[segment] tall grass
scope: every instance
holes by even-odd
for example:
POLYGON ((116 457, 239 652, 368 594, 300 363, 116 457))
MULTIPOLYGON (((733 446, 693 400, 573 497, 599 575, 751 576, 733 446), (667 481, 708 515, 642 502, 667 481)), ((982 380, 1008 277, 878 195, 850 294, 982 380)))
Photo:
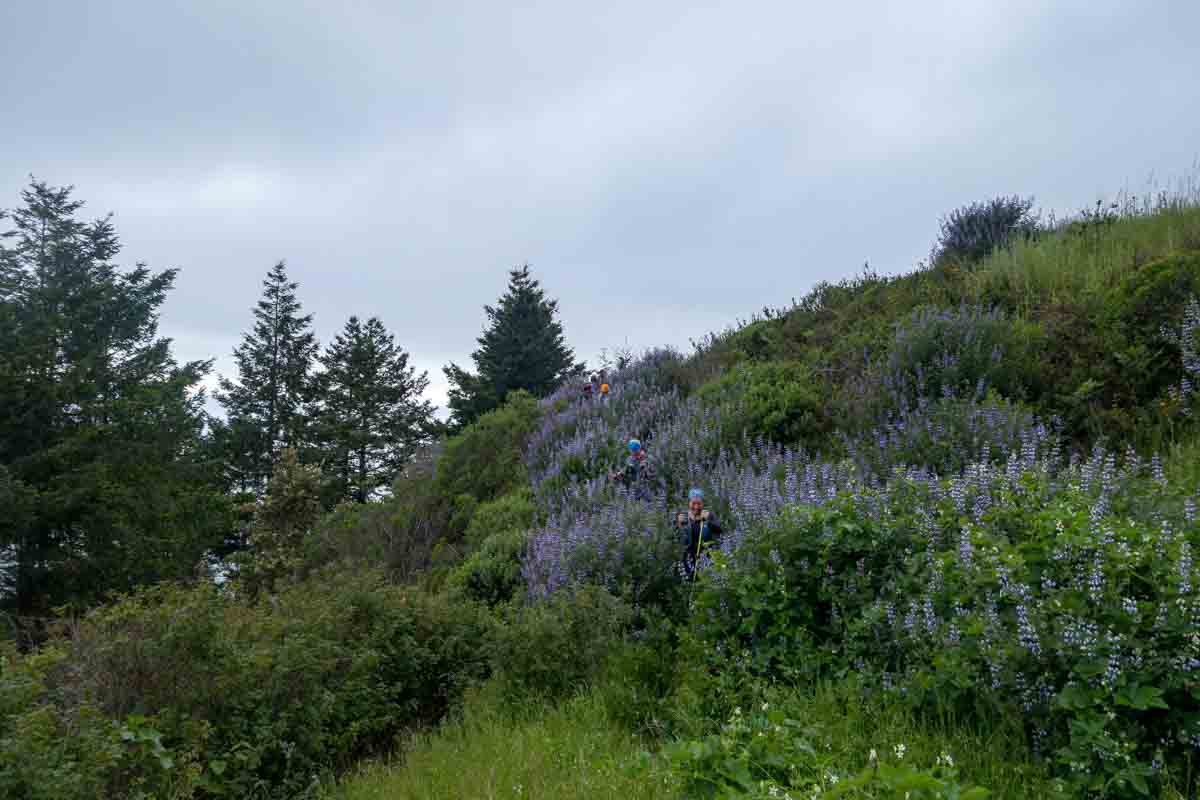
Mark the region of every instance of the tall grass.
POLYGON ((1049 306, 1076 303, 1083 297, 1096 297, 1117 283, 1124 274, 1142 264, 1178 251, 1200 248, 1200 179, 1194 176, 1183 181, 1172 190, 1141 196, 1123 194, 1107 206, 1102 203, 1067 221, 1051 225, 1049 231, 1029 240, 1016 241, 1010 248, 999 249, 964 276, 966 292, 975 302, 1011 304, 1023 316, 1049 306))
POLYGON ((557 707, 537 706, 516 718, 495 700, 475 698, 462 717, 410 742, 393 764, 371 764, 330 792, 328 800, 442 800, 449 798, 523 799, 528 798, 658 800, 678 797, 664 765, 648 757, 638 739, 608 719, 601 702, 593 695, 582 695, 557 707))
MULTIPOLYGON (((536 798, 646 800, 682 798, 678 779, 666 755, 648 753, 643 743, 608 717, 599 693, 587 693, 556 707, 539 705, 516 717, 495 699, 476 697, 462 717, 414 740, 390 763, 373 762, 328 791, 326 800, 429 800, 444 798, 536 798)), ((951 717, 917 718, 909 708, 881 698, 877 703, 864 703, 861 688, 852 680, 806 688, 772 688, 759 699, 804 724, 829 777, 849 777, 863 770, 873 749, 885 760, 894 760, 896 745, 904 745, 904 762, 928 768, 940 757, 952 756, 965 782, 989 788, 993 800, 1063 796, 1043 763, 1032 758, 1019 724, 998 722, 987 728, 971 727, 951 717)), ((713 722, 695 719, 697 735, 713 722)))

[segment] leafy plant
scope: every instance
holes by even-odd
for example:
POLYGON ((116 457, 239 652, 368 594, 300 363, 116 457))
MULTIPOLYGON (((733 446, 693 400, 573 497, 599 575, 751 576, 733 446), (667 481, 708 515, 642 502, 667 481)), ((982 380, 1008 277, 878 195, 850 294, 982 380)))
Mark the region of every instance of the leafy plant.
POLYGON ((210 585, 186 588, 165 585, 134 594, 84 617, 55 647, 31 657, 6 656, 2 683, 17 690, 0 703, 0 784, 12 798, 152 797, 193 791, 202 796, 293 796, 309 789, 317 778, 361 755, 387 747, 400 730, 440 719, 469 685, 487 674, 486 654, 479 644, 488 638, 489 625, 474 607, 387 584, 375 574, 331 575, 279 589, 273 596, 252 603, 229 597, 210 585))
POLYGON ((632 619, 630 609, 602 588, 584 585, 571 592, 559 593, 547 602, 512 610, 509 617, 497 632, 492 664, 505 694, 515 702, 527 702, 529 697, 562 698, 583 687, 601 670, 608 655, 632 619))
POLYGON ((451 573, 448 579, 448 588, 458 591, 471 600, 493 606, 509 602, 525 595, 525 580, 521 570, 521 558, 527 549, 528 533, 518 529, 507 529, 494 534, 485 539, 482 545, 451 573))
POLYGON ((954 262, 975 262, 1019 238, 1031 238, 1039 229, 1038 215, 1032 213, 1033 199, 1014 196, 999 196, 988 201, 974 202, 956 209, 943 217, 940 223, 940 233, 933 260, 935 264, 954 262))

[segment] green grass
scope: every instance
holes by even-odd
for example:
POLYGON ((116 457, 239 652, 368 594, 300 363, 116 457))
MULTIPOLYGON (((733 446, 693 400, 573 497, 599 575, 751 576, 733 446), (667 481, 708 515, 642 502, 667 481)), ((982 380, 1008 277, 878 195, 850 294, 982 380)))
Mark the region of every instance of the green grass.
POLYGON ((964 288, 967 297, 986 303, 1002 300, 1024 316, 1036 314, 1039 309, 1078 302, 1081 296, 1095 296, 1109 289, 1128 271, 1144 263, 1176 252, 1200 248, 1200 204, 1194 190, 1149 213, 1124 216, 1111 223, 1068 229, 998 251, 970 271, 964 288))
POLYGON ((491 700, 476 698, 461 718, 446 723, 435 732, 412 739, 392 763, 374 763, 349 777, 330 793, 331 800, 381 800, 465 798, 620 798, 624 800, 658 800, 677 796, 666 780, 669 776, 658 761, 643 762, 644 744, 609 720, 595 696, 585 695, 554 708, 540 706, 516 717, 491 700))
MULTIPOLYGON (((391 761, 371 763, 343 780, 328 794, 328 800, 399 800, 407 798, 611 798, 629 800, 678 798, 677 781, 664 757, 646 755, 649 746, 608 718, 599 694, 591 692, 555 707, 539 706, 516 716, 487 695, 475 696, 462 716, 433 732, 415 737, 391 761)), ((942 753, 952 755, 965 783, 985 786, 996 800, 1055 796, 1055 787, 1044 764, 1031 757, 1022 732, 1016 728, 973 729, 948 718, 917 718, 904 706, 891 702, 866 702, 853 682, 810 689, 770 689, 761 698, 813 729, 813 743, 828 774, 845 777, 862 771, 873 748, 884 761, 894 760, 895 745, 905 745, 904 763, 929 768, 942 753)), ((712 727, 711 721, 695 720, 696 728, 712 727)))

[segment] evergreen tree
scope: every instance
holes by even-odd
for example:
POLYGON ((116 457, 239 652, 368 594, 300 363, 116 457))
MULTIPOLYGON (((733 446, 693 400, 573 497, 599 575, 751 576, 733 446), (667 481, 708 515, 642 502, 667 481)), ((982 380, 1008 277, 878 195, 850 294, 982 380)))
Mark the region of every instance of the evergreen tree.
POLYGON ((477 374, 472 374, 452 363, 444 371, 451 384, 448 402, 457 425, 467 425, 484 413, 500 405, 509 392, 523 388, 538 397, 547 394, 570 375, 583 370, 583 364, 573 364, 573 352, 565 343, 562 325, 556 318, 558 301, 547 299, 537 280, 531 278, 529 266, 510 271, 509 285, 496 306, 485 306, 488 326, 478 340, 479 347, 472 355, 477 374))
POLYGON ((433 423, 433 406, 421 397, 428 385, 428 377, 408 365, 409 355, 394 340, 377 317, 363 324, 353 316, 319 359, 325 370, 318 376, 317 433, 324 453, 326 474, 332 479, 338 499, 350 498, 365 503, 379 487, 389 485, 412 457, 417 447, 428 439, 433 423))
POLYGON ((172 270, 153 273, 142 264, 123 272, 111 263, 121 247, 109 217, 87 223, 76 218, 82 203, 71 198, 72 188, 55 188, 34 180, 22 194, 23 206, 5 215, 13 224, 0 241, 0 539, 1 602, 27 615, 64 603, 88 603, 113 590, 192 573, 204 553, 222 539, 228 527, 230 508, 203 453, 204 396, 195 389, 210 366, 206 361, 176 365, 168 341, 157 334, 158 311, 177 274, 172 270))
POLYGON ((227 461, 233 483, 244 491, 258 492, 262 490, 279 454, 284 448, 301 446, 304 442, 306 422, 305 407, 310 395, 310 374, 318 346, 311 328, 312 315, 301 315, 301 305, 296 295, 298 284, 288 279, 284 262, 280 261, 269 272, 263 283, 263 296, 254 310, 255 323, 234 352, 238 373, 237 382, 222 377, 217 397, 227 411, 228 423, 224 435, 228 446, 227 461))

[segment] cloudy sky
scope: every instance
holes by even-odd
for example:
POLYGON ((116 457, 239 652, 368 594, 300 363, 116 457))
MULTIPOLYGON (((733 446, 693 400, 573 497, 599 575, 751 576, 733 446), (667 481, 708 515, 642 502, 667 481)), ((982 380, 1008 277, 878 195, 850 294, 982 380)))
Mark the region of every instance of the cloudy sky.
POLYGON ((817 282, 856 273, 866 261, 881 273, 909 270, 928 252, 940 214, 962 203, 1001 193, 1032 194, 1044 208, 1069 211, 1125 187, 1141 190, 1194 173, 1200 150, 1200 4, 1192 0, 946 2, 485 2, 242 0, 5 0, 0 5, 0 207, 13 206, 29 173, 56 184, 72 183, 95 215, 111 210, 125 242, 124 260, 182 269, 162 321, 181 358, 214 358, 224 373, 270 264, 284 257, 324 341, 352 314, 380 316, 431 378, 433 399, 444 403, 443 363, 467 360, 482 323, 482 306, 503 291, 507 268, 527 261, 559 303, 569 339, 580 357, 593 358, 602 347, 682 344, 767 304, 782 305, 817 282))

